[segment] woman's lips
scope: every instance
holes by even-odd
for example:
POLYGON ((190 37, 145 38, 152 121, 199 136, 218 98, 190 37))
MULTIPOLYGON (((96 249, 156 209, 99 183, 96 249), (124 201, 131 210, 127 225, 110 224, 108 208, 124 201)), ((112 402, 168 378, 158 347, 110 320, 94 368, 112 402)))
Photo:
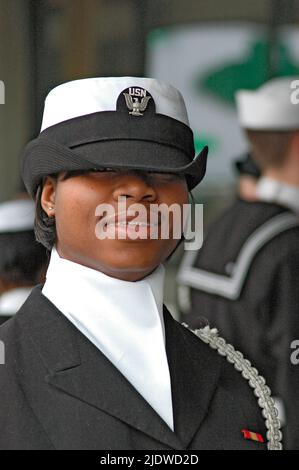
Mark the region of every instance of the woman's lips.
POLYGON ((129 215, 129 214, 125 212, 107 216, 102 218, 102 221, 107 225, 111 223, 116 225, 117 224, 125 223, 127 224, 133 222, 136 224, 153 224, 155 225, 160 223, 161 216, 162 215, 158 212, 151 211, 146 213, 147 214, 142 213, 138 215, 134 214, 129 215))
POLYGON ((111 214, 100 217, 96 230, 97 237, 103 239, 107 238, 110 239, 129 239, 133 240, 146 239, 159 239, 162 232, 162 228, 165 229, 165 225, 166 219, 161 212, 150 210, 147 212, 140 212, 137 216, 136 213, 128 215, 128 212, 120 212, 115 214, 111 214))
POLYGON ((159 226, 159 223, 152 223, 144 221, 134 220, 127 220, 125 221, 111 221, 106 224, 103 229, 107 236, 107 238, 130 239, 136 240, 137 239, 157 239, 159 226))

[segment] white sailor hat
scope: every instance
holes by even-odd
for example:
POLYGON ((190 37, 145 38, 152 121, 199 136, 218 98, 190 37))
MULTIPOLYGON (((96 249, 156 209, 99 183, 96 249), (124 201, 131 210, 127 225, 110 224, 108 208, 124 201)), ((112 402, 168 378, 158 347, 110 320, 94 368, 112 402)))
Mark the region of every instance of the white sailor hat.
POLYGON ((0 204, 0 233, 13 233, 25 231, 30 231, 34 229, 35 208, 34 203, 30 200, 24 200, 20 199, 6 202, 0 204))
POLYGON ((293 91, 291 85, 294 80, 298 80, 299 77, 286 77, 282 78, 276 78, 269 81, 255 91, 245 90, 239 90, 236 94, 236 101, 240 125, 244 128, 254 130, 272 130, 285 131, 299 129, 299 105, 293 104, 291 98, 293 91))
POLYGON ((23 179, 29 193, 34 196, 38 186, 45 176, 63 171, 84 170, 107 167, 121 167, 149 171, 172 172, 185 174, 189 190, 199 183, 205 174, 208 149, 206 146, 199 155, 195 157, 193 133, 189 125, 185 104, 181 94, 172 86, 151 78, 121 77, 105 77, 77 80, 63 84, 52 90, 46 98, 41 132, 37 138, 28 144, 23 155, 22 170, 23 179))

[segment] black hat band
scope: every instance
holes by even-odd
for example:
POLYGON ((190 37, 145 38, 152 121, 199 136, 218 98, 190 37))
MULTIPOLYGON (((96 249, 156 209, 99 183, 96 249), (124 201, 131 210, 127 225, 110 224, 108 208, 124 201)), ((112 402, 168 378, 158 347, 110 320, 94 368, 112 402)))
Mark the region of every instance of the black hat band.
POLYGON ((174 147, 188 155, 191 161, 194 157, 195 152, 194 147, 193 132, 188 126, 179 121, 167 116, 159 114, 144 116, 142 118, 131 116, 126 113, 111 111, 104 111, 78 117, 60 123, 45 129, 38 138, 41 140, 45 137, 63 145, 71 149, 75 149, 76 147, 94 142, 99 142, 121 140, 138 140, 154 142, 158 144, 166 145, 174 147))

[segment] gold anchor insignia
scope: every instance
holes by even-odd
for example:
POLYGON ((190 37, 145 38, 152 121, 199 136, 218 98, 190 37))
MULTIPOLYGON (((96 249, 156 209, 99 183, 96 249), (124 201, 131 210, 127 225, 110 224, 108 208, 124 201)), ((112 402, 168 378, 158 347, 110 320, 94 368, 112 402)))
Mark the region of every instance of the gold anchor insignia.
POLYGON ((127 93, 122 93, 125 97, 127 107, 131 110, 129 114, 136 116, 142 116, 146 108, 151 97, 149 96, 145 96, 141 99, 141 103, 136 96, 133 99, 131 95, 127 93))

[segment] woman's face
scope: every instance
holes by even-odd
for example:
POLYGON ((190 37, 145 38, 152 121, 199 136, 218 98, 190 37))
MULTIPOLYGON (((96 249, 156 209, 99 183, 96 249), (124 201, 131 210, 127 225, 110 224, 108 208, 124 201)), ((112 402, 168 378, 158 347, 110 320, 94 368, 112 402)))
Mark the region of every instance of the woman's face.
MULTIPOLYGON (((170 236, 166 238, 161 236, 161 227, 149 227, 143 223, 134 226, 119 209, 119 198, 126 202, 126 215, 133 204, 140 204, 143 210, 143 221, 145 213, 148 223, 157 205, 163 204, 168 207, 175 204, 181 208, 188 203, 188 191, 185 178, 174 174, 150 173, 137 170, 120 170, 119 169, 85 173, 65 179, 61 178, 56 179, 48 177, 45 182, 42 193, 41 202, 44 211, 51 217, 55 217, 56 221, 57 241, 57 250, 61 257, 97 270, 115 278, 132 281, 141 279, 151 272, 170 255, 180 241, 173 237, 173 218, 169 217, 169 230, 170 236), (96 213, 96 209, 103 204, 108 204, 115 212, 115 220, 109 225, 102 224, 107 214, 100 211, 96 213), (111 237, 100 239, 97 235, 96 227, 101 227, 115 234, 115 238, 111 237), (150 237, 150 230, 158 230, 156 238, 150 237), (138 231, 142 236, 133 237, 129 234, 138 231)), ((135 213, 135 224, 139 218, 139 214, 135 213)))

